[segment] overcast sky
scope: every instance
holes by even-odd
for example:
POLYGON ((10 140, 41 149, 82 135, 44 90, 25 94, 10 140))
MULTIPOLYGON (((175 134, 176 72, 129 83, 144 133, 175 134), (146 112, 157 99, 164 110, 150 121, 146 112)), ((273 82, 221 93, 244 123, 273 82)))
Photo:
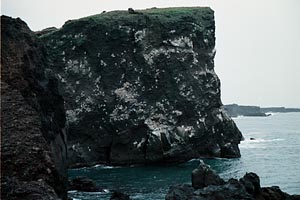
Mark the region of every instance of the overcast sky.
POLYGON ((126 9, 130 7, 137 9, 156 7, 201 6, 210 6, 215 10, 216 26, 216 34, 217 42, 216 46, 217 54, 215 58, 215 69, 221 80, 222 98, 224 104, 235 103, 246 105, 275 106, 300 107, 300 0, 87 0, 83 1, 75 0, 1 0, 1 13, 9 16, 18 17, 26 21, 29 26, 32 30, 40 30, 44 28, 53 26, 61 27, 65 21, 99 13, 103 11, 126 9))

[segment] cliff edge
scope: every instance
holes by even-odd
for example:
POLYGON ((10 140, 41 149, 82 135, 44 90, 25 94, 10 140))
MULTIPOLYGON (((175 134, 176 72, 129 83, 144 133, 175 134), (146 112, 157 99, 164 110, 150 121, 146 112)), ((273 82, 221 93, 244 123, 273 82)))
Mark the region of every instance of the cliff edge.
POLYGON ((223 110, 220 98, 220 82, 214 70, 215 42, 215 31, 214 12, 209 8, 174 8, 120 11, 115 11, 69 21, 60 29, 45 33, 40 35, 41 39, 45 42, 51 63, 50 70, 57 75, 63 96, 65 100, 66 112, 70 127, 68 136, 69 162, 70 166, 90 165, 100 163, 116 165, 133 164, 180 162, 201 156, 226 157, 240 157, 238 146, 242 136, 235 124, 223 110))
POLYGON ((14 200, 15 199, 67 199, 67 186, 66 157, 67 155, 65 122, 66 122, 64 106, 62 96, 59 95, 57 81, 54 77, 48 76, 45 72, 47 65, 45 54, 46 53, 38 39, 22 20, 1 16, 1 198, 14 200))

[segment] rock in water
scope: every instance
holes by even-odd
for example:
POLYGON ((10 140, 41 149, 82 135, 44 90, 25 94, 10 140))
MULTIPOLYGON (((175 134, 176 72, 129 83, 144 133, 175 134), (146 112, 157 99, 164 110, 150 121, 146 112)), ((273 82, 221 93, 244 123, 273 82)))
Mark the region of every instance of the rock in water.
POLYGON ((198 168, 192 171, 192 186, 196 189, 198 189, 209 186, 210 185, 219 185, 224 184, 224 181, 211 169, 201 160, 199 165, 198 168))
POLYGON ((192 185, 182 184, 174 186, 171 186, 166 196, 165 200, 300 200, 300 195, 290 195, 281 191, 277 186, 270 187, 265 187, 261 188, 260 184, 260 180, 258 176, 254 173, 247 173, 244 177, 239 180, 234 179, 230 179, 227 181, 222 180, 219 176, 206 165, 202 161, 198 168, 192 172, 192 185), (196 177, 198 179, 196 183, 195 181, 196 177))
POLYGON ((47 66, 45 55, 45 50, 34 33, 30 30, 24 22, 19 19, 14 19, 1 15, 1 122, 1 197, 4 199, 57 199, 58 197, 62 199, 67 199, 66 147, 65 118, 63 99, 59 94, 57 80, 53 77, 47 77, 45 70, 47 66))
POLYGON ((104 190, 97 186, 97 184, 93 180, 87 177, 83 177, 81 176, 73 179, 69 180, 69 189, 67 190, 74 190, 86 192, 101 192, 104 190))
POLYGON ((177 8, 151 9, 139 11, 140 15, 133 15, 125 11, 110 12, 67 22, 61 29, 41 36, 46 45, 52 64, 51 70, 58 76, 65 101, 70 130, 68 135, 69 161, 71 166, 80 165, 91 165, 97 163, 107 163, 116 165, 161 162, 182 162, 199 156, 222 157, 240 157, 238 146, 242 136, 235 124, 223 110, 220 98, 220 82, 214 70, 215 40, 215 31, 214 12, 209 8, 197 8, 177 8))
POLYGON ((114 191, 111 196, 110 199, 111 200, 130 200, 130 199, 129 195, 116 191, 114 191))

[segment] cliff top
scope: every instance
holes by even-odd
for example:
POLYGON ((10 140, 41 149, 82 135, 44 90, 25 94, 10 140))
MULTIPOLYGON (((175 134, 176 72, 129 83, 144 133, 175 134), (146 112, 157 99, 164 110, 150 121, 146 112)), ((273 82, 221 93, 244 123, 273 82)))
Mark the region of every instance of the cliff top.
POLYGON ((162 21, 176 21, 181 18, 188 16, 195 18, 202 19, 213 19, 213 13, 214 13, 212 9, 208 7, 175 7, 171 8, 153 8, 142 10, 134 10, 130 8, 129 9, 128 11, 121 10, 117 11, 105 12, 101 14, 98 14, 86 17, 77 20, 94 20, 95 22, 99 22, 103 23, 104 22, 109 23, 113 21, 121 21, 126 22, 126 20, 135 20, 139 15, 143 15, 147 16, 151 18, 159 18, 161 22, 162 21))
POLYGON ((130 8, 128 10, 124 10, 105 12, 98 14, 73 20, 68 20, 62 27, 68 29, 69 27, 80 26, 81 28, 87 25, 92 25, 101 24, 102 26, 111 27, 122 25, 133 25, 133 24, 137 26, 145 24, 149 22, 153 23, 157 21, 162 24, 168 24, 172 26, 179 22, 186 23, 194 23, 203 27, 211 26, 211 22, 214 21, 214 12, 211 8, 207 7, 175 7, 171 8, 153 8, 142 10, 134 10, 130 8))

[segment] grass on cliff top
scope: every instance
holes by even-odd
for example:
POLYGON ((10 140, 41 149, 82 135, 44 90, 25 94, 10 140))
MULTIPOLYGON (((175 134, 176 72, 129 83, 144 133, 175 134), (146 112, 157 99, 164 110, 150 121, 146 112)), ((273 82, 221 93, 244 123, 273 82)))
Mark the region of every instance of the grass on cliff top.
POLYGON ((200 21, 205 20, 213 20, 214 16, 214 12, 211 8, 207 7, 175 7, 171 8, 152 8, 144 10, 135 10, 136 14, 131 14, 127 11, 115 11, 107 12, 90 16, 67 22, 66 24, 81 21, 90 21, 96 23, 106 24, 108 25, 115 22, 120 23, 125 22, 137 22, 142 16, 146 16, 150 19, 158 19, 161 23, 168 22, 175 22, 181 18, 185 17, 189 17, 200 21))

